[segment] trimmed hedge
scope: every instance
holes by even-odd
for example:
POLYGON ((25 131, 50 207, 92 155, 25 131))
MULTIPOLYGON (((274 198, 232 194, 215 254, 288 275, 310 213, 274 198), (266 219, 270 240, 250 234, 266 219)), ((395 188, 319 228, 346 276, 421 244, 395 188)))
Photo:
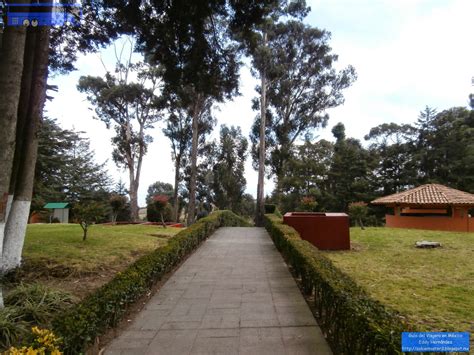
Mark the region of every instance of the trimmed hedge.
POLYGON ((303 292, 309 295, 314 295, 314 306, 322 328, 334 352, 340 354, 401 354, 401 331, 414 331, 402 319, 398 313, 385 307, 379 302, 373 299, 350 277, 339 269, 313 245, 301 239, 298 233, 291 227, 284 224, 280 218, 272 214, 266 214, 264 219, 265 225, 277 248, 284 256, 295 272, 297 277, 301 278, 303 292))
POLYGON ((149 291, 151 287, 217 229, 223 226, 249 226, 248 222, 229 211, 218 211, 198 221, 169 240, 168 244, 140 258, 124 271, 116 275, 111 281, 59 316, 53 322, 53 332, 62 338, 64 354, 75 354, 84 353, 88 347, 94 342, 97 336, 101 335, 109 328, 119 323, 129 306, 149 291))

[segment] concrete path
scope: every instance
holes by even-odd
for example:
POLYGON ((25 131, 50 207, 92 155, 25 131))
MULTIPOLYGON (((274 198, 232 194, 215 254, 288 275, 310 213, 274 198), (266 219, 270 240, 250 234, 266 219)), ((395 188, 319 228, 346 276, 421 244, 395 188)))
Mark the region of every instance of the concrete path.
POLYGON ((125 331, 109 345, 105 354, 260 354, 332 354, 312 314, 282 258, 264 228, 221 228, 208 239, 175 273, 149 302, 125 331))

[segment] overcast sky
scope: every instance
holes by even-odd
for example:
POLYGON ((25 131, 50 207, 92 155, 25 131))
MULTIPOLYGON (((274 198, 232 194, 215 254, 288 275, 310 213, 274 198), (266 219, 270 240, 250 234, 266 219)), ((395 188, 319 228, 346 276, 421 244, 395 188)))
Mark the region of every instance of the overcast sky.
MULTIPOLYGON (((332 139, 331 128, 338 122, 344 122, 347 135, 363 140, 370 128, 385 122, 413 123, 422 109, 427 105, 441 110, 456 106, 467 106, 469 93, 474 91, 470 81, 474 74, 474 0, 314 0, 307 3, 313 8, 305 22, 314 26, 325 29, 332 33, 331 45, 334 53, 339 55, 337 67, 342 68, 350 64, 356 68, 358 79, 345 93, 345 104, 329 111, 330 119, 327 128, 315 132, 320 138, 332 139)), ((109 70, 114 69, 113 51, 109 50, 103 53, 81 57, 77 63, 78 70, 66 76, 59 76, 49 81, 59 86, 59 91, 52 102, 48 102, 46 107, 48 117, 57 118, 63 128, 73 128, 84 132, 90 139, 98 162, 108 161, 109 172, 116 182, 122 176, 123 181, 128 185, 127 174, 117 168, 111 160, 112 149, 110 140, 113 132, 107 130, 104 123, 93 119, 94 114, 84 96, 76 91, 76 86, 80 75, 104 75, 104 69, 100 60, 100 56, 109 70)), ((139 205, 144 206, 147 187, 155 181, 173 182, 174 173, 169 141, 161 134, 162 125, 158 124, 151 133, 154 138, 144 162, 139 192, 139 205)), ((248 66, 241 69, 241 96, 220 106, 215 112, 219 124, 238 125, 247 136, 255 115, 251 108, 251 100, 255 95, 254 88, 257 82, 251 75, 248 66)), ((256 195, 257 175, 248 159, 246 168, 247 192, 256 195)), ((273 185, 269 180, 266 185, 266 193, 270 193, 273 185)), ((213 135, 218 134, 218 126, 213 135)))

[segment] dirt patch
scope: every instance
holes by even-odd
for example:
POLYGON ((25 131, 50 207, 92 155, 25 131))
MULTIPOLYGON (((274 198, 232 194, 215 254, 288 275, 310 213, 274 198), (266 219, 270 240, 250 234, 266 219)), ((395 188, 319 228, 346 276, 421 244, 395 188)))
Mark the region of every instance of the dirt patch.
POLYGON ((355 252, 366 250, 367 248, 361 244, 356 242, 352 242, 351 240, 350 246, 351 246, 350 250, 353 251, 357 251, 355 252))
POLYGON ((66 291, 70 293, 79 301, 83 299, 88 295, 111 280, 117 273, 124 270, 132 263, 145 253, 135 252, 131 251, 130 255, 131 259, 110 265, 102 265, 93 269, 79 269, 54 263, 46 259, 25 260, 21 268, 17 269, 7 277, 7 282, 10 288, 14 288, 16 284, 23 283, 32 283, 37 282, 53 288, 66 291))
POLYGON ((173 235, 166 234, 154 233, 149 233, 146 235, 160 238, 169 239, 175 236, 173 235))

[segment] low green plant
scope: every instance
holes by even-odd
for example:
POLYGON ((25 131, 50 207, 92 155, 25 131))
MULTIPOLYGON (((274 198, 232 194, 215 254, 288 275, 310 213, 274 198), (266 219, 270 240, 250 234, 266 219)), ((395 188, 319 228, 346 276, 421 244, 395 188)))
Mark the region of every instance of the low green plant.
POLYGON ((292 267, 297 277, 301 278, 302 287, 305 293, 314 296, 314 305, 320 325, 335 353, 346 354, 397 354, 401 353, 400 339, 402 331, 413 331, 413 327, 405 323, 402 316, 373 299, 350 277, 341 271, 313 245, 301 239, 298 233, 292 227, 283 224, 281 218, 271 214, 267 214, 264 219, 266 228, 278 248, 292 267))
POLYGON ((21 312, 22 318, 24 321, 36 324, 46 325, 57 313, 63 311, 69 307, 74 303, 74 298, 69 293, 59 290, 55 290, 38 283, 34 283, 32 284, 20 284, 11 291, 8 294, 5 298, 5 305, 17 307, 21 312))
POLYGON ((88 346, 93 343, 95 339, 109 328, 117 324, 122 318, 129 306, 149 291, 151 287, 218 228, 224 226, 249 226, 248 222, 229 211, 216 211, 207 217, 200 220, 171 238, 166 246, 157 249, 139 259, 122 272, 117 274, 112 280, 91 294, 82 301, 65 312, 58 315, 53 322, 53 331, 63 339, 64 346, 63 350, 65 354, 77 354, 85 352, 88 346))
POLYGON ((13 345, 18 343, 21 339, 27 335, 29 327, 27 322, 23 321, 22 316, 20 310, 16 307, 8 307, 0 309, 0 353, 2 349, 7 349, 13 345))
POLYGON ((32 284, 21 284, 8 292, 4 299, 5 308, 0 309, 0 351, 22 343, 24 344, 33 339, 29 328, 36 325, 46 326, 50 326, 50 322, 59 312, 63 312, 73 304, 74 299, 69 293, 62 291, 52 289, 37 283, 32 284))
POLYGON ((265 204, 264 206, 265 212, 266 214, 270 214, 274 213, 276 209, 276 205, 274 204, 265 204))

